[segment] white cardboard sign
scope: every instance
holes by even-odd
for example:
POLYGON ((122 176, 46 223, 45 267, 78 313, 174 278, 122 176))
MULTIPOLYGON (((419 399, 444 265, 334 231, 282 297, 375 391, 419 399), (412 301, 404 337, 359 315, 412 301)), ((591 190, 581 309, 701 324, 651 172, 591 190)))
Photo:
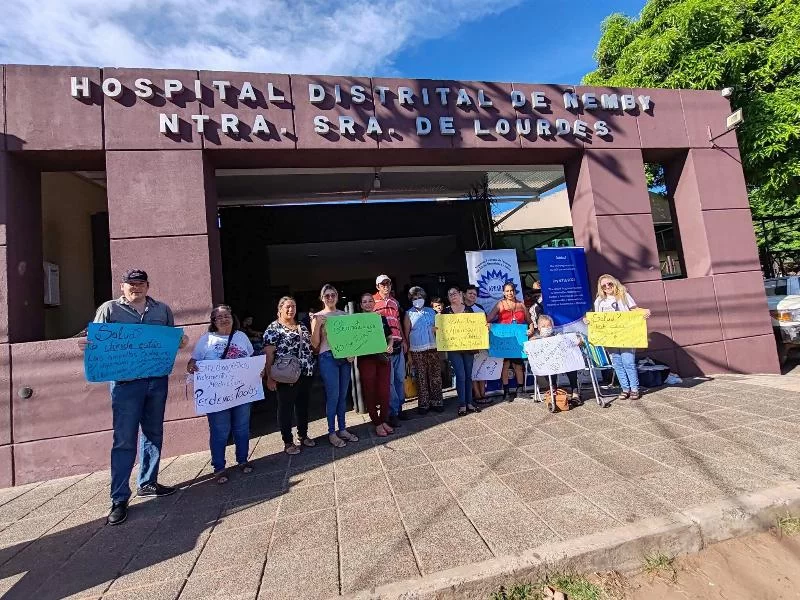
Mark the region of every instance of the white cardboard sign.
POLYGON ((205 360, 197 361, 198 370, 194 375, 194 395, 196 414, 205 414, 216 412, 251 402, 264 399, 261 373, 265 365, 265 355, 237 359, 215 360, 205 360))
POLYGON ((533 374, 542 376, 559 374, 586 368, 583 355, 578 344, 578 337, 573 332, 529 341, 524 344, 524 348, 529 360, 533 374))
POLYGON ((472 370, 472 380, 479 381, 492 381, 500 379, 502 372, 503 358, 490 357, 486 351, 482 351, 475 355, 472 370))

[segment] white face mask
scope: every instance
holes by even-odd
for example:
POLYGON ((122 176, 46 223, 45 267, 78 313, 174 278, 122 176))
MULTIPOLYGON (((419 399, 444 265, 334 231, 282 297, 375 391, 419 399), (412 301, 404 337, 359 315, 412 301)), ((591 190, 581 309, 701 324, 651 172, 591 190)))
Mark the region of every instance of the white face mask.
POLYGON ((547 337, 551 335, 553 331, 554 330, 550 327, 540 327, 539 331, 541 336, 543 337, 547 337))
POLYGON ((424 306, 425 300, 423 299, 420 298, 412 300, 412 304, 413 306, 418 309, 422 308, 424 306))

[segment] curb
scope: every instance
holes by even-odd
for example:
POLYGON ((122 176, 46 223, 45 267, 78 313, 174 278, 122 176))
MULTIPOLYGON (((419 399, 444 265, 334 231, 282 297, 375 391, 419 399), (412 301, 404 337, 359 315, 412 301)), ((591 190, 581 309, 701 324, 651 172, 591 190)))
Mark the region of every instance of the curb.
POLYGON ((346 600, 485 600, 500 587, 532 581, 545 571, 555 568, 584 572, 615 570, 628 573, 640 568, 643 556, 649 553, 662 552, 672 555, 694 553, 714 543, 767 530, 779 517, 789 512, 800 512, 800 483, 791 483, 694 507, 665 517, 657 517, 579 538, 535 548, 519 555, 496 558, 450 569, 416 579, 402 581, 344 595, 346 600))

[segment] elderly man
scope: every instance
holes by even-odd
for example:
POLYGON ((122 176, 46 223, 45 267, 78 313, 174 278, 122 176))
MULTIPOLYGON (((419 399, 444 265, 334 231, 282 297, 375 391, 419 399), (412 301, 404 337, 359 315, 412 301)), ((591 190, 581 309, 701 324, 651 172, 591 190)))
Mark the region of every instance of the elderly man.
POLYGON ((408 350, 406 341, 403 336, 401 320, 401 310, 397 301, 392 295, 392 281, 386 274, 381 274, 376 279, 377 293, 373 296, 375 303, 374 312, 378 313, 386 318, 392 332, 393 350, 391 357, 390 394, 390 411, 389 426, 394 427, 400 427, 399 420, 405 420, 409 417, 402 412, 402 406, 405 399, 404 381, 405 377, 405 354, 408 350))
MULTIPOLYGON (((139 496, 168 496, 177 490, 157 483, 163 435, 163 424, 168 388, 168 376, 112 382, 110 386, 113 421, 113 443, 111 451, 111 494, 112 506, 106 522, 111 525, 119 525, 127 519, 128 503, 131 493, 129 480, 137 454, 137 436, 141 427, 139 442, 140 466, 137 483, 139 496)), ((98 309, 94 319, 95 323, 147 324, 151 325, 174 326, 173 314, 169 306, 148 296, 149 285, 147 273, 140 269, 133 269, 126 272, 122 278, 121 285, 122 296, 118 299, 105 302, 98 309)), ((179 346, 184 347, 189 339, 184 335, 179 346)), ((86 346, 86 338, 78 341, 83 350, 86 346)))

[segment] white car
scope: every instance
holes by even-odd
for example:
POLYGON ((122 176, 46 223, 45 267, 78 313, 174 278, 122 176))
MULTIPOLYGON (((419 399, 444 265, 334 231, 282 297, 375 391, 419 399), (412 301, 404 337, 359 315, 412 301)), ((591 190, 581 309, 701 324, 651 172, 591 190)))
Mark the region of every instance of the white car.
POLYGON ((788 276, 786 277, 771 278, 765 280, 765 289, 774 332, 778 346, 780 365, 784 365, 792 348, 800 347, 800 276, 788 276))

